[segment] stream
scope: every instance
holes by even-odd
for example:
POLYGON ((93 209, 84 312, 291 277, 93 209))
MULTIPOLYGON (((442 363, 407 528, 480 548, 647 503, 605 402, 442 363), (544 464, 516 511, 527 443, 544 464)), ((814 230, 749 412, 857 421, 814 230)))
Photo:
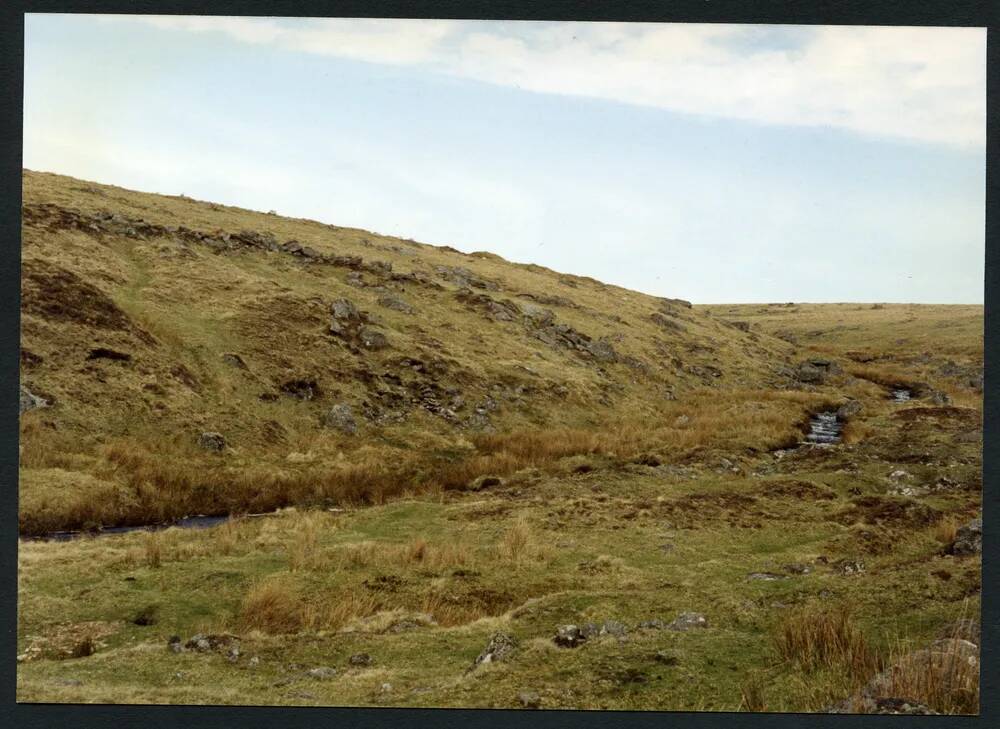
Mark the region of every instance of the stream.
POLYGON ((810 421, 810 431, 806 437, 806 442, 818 445, 831 445, 839 442, 843 426, 838 419, 835 411, 825 411, 815 414, 810 421))

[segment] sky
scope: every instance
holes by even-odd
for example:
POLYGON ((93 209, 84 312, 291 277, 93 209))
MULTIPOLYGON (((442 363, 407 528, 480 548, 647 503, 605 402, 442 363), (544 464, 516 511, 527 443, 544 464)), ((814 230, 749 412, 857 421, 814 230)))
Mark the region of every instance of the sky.
POLYGON ((399 236, 469 252, 481 250, 653 294, 706 303, 813 301, 983 303, 986 97, 986 29, 886 27, 65 15, 30 14, 25 18, 24 167, 150 192, 173 194, 399 236))

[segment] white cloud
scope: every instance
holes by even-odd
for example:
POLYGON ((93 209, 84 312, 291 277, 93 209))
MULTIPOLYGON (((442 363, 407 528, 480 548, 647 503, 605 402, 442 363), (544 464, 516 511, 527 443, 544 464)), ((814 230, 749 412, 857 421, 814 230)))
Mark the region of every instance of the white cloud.
POLYGON ((985 29, 974 28, 583 23, 361 19, 291 19, 187 16, 102 16, 105 21, 143 23, 167 30, 194 33, 219 32, 241 42, 377 63, 420 66, 436 72, 539 92, 594 97, 682 112, 766 123, 829 126, 870 134, 981 149, 985 143, 985 29))

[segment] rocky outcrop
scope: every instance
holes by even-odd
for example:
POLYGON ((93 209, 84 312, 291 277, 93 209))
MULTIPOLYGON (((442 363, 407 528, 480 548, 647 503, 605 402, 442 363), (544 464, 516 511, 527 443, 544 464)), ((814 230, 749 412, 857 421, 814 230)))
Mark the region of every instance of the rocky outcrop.
POLYGON ((357 424, 353 410, 348 404, 336 404, 325 415, 323 419, 323 423, 325 427, 337 430, 343 433, 352 435, 357 432, 357 424))
POLYGON ((49 403, 47 400, 33 393, 21 384, 19 399, 19 413, 23 414, 28 411, 40 408, 48 407, 49 403))
POLYGON ((439 265, 435 267, 435 271, 441 278, 462 288, 470 288, 486 290, 500 290, 499 283, 491 279, 479 276, 467 269, 462 267, 458 267, 439 265))
POLYGON ((958 529, 955 539, 947 548, 947 553, 958 556, 965 556, 982 553, 982 518, 977 518, 964 525, 958 529))
POLYGON ((217 432, 202 432, 198 439, 198 444, 200 448, 212 452, 222 452, 227 446, 227 442, 223 435, 217 432))
POLYGON ((492 635, 484 649, 475 660, 470 670, 472 670, 481 665, 506 660, 516 651, 518 644, 515 638, 508 634, 503 632, 497 632, 492 635))

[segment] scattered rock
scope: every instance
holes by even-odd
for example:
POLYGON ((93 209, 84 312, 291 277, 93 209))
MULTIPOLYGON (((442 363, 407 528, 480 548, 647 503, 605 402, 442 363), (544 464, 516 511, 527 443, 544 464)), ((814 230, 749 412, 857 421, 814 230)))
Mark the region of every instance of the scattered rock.
POLYGON ((959 528, 956 534, 956 538, 946 550, 948 554, 959 556, 964 556, 982 553, 982 518, 977 518, 959 528))
POLYGON ((150 626, 157 623, 159 609, 157 605, 148 605, 140 610, 132 619, 132 623, 139 626, 150 626))
POLYGON ((569 648, 574 648, 579 646, 586 642, 587 637, 580 627, 573 624, 558 626, 556 635, 553 639, 556 645, 569 648))
POLYGON ((807 565, 803 563, 792 563, 783 566, 783 569, 790 574, 802 575, 811 573, 811 568, 807 565))
POLYGON ((363 326, 358 331, 358 339, 365 348, 373 350, 379 350, 387 348, 389 345, 388 340, 384 334, 369 326, 363 326))
POLYGON ((960 639, 977 646, 981 644, 981 631, 979 622, 971 619, 959 619, 942 627, 937 634, 937 639, 960 639))
POLYGON ((674 427, 678 427, 678 428, 687 426, 690 422, 691 418, 687 415, 680 415, 675 419, 674 423, 674 427))
POLYGON ((863 573, 865 569, 864 563, 858 560, 841 559, 831 565, 835 571, 845 575, 853 575, 863 573))
POLYGON ((222 356, 222 360, 225 364, 238 369, 247 370, 248 368, 245 362, 239 354, 231 353, 224 353, 222 356))
POLYGON ((336 404, 325 415, 323 419, 323 423, 325 427, 335 429, 347 434, 355 434, 357 431, 357 423, 351 406, 346 404, 336 404))
POLYGON ((363 667, 373 665, 373 658, 367 653, 358 653, 350 656, 348 660, 349 665, 357 667, 363 667))
POLYGON ((327 680, 336 677, 337 671, 335 668, 324 666, 308 669, 305 674, 311 678, 318 680, 327 680))
POLYGON ((850 400, 850 401, 842 405, 837 409, 836 413, 838 420, 846 420, 860 413, 863 407, 860 401, 856 400, 850 400))
POLYGON ((539 694, 532 692, 520 692, 518 695, 518 699, 522 707, 528 709, 537 709, 541 707, 541 702, 539 694))
POLYGON ((600 625, 599 635, 609 635, 621 638, 627 635, 628 631, 627 627, 621 622, 613 620, 605 620, 601 626, 600 625))
POLYGON ((169 638, 168 643, 168 649, 175 653, 182 653, 184 649, 180 636, 174 635, 169 638))
POLYGON ((47 407, 50 403, 43 398, 32 393, 22 385, 20 387, 19 412, 23 413, 34 409, 47 407))
POLYGON ((472 491, 480 491, 487 488, 501 486, 503 482, 501 478, 494 476, 483 475, 476 478, 467 486, 467 490, 472 491))
POLYGON ((517 640, 505 632, 496 632, 491 637, 486 647, 475 660, 472 669, 482 664, 506 660, 517 648, 517 640))
POLYGON ((678 665, 679 661, 678 657, 675 654, 664 651, 659 651, 653 655, 653 660, 656 662, 666 666, 673 666, 678 665))
POLYGON ((411 315, 415 311, 413 307, 400 297, 393 294, 384 294, 378 298, 377 302, 380 306, 411 315))
POLYGON ((223 435, 217 432, 203 432, 198 439, 198 444, 200 448, 213 452, 222 452, 227 446, 227 442, 223 435))
POLYGON ((673 621, 667 626, 669 630, 682 631, 686 631, 695 628, 708 628, 708 623, 707 619, 703 614, 692 612, 683 612, 673 621))
POLYGON ((787 575, 768 572, 754 572, 747 575, 747 580, 752 581, 773 581, 789 579, 787 575))

